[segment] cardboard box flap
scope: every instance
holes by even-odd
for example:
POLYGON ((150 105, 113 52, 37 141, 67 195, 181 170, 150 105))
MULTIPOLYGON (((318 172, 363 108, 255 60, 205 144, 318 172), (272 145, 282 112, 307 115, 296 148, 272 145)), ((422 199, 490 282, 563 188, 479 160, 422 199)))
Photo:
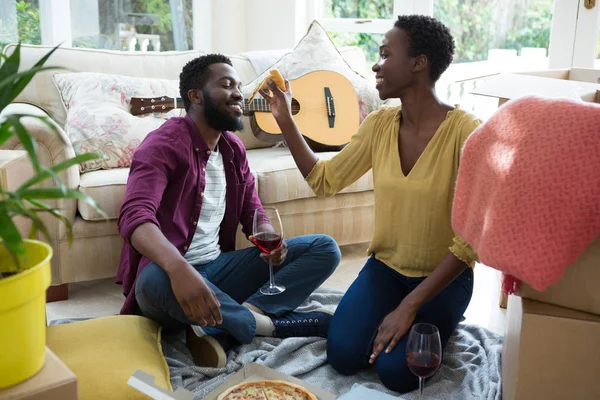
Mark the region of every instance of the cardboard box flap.
POLYGON ((596 69, 572 68, 569 73, 568 79, 572 81, 576 81, 593 83, 600 84, 600 70, 596 69))
POLYGON ((48 400, 76 400, 78 396, 77 376, 46 346, 45 353, 45 361, 44 365, 40 371, 28 379, 13 386, 4 389, 0 389, 0 399, 48 400))
POLYGON ((600 84, 570 80, 520 74, 503 74, 491 79, 481 86, 475 89, 471 93, 473 94, 509 100, 529 95, 536 95, 549 98, 567 98, 575 100, 594 101, 597 91, 600 90, 600 84))
POLYGON ((261 380, 282 380, 297 384, 307 389, 317 396, 319 400, 333 400, 337 397, 321 388, 320 388, 307 383, 297 378, 290 376, 256 363, 250 363, 243 368, 209 394, 203 398, 206 400, 216 400, 219 395, 229 388, 237 384, 248 381, 261 380))
POLYGON ((543 315, 553 317, 572 319, 582 320, 600 323, 600 316, 598 315, 587 313, 553 305, 524 298, 522 305, 524 313, 543 315))

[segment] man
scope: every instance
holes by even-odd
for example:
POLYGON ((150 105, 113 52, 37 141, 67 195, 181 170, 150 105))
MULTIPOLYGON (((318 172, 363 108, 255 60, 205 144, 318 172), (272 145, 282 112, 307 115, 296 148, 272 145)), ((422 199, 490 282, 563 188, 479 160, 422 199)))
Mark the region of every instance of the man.
POLYGON ((242 105, 241 82, 229 58, 213 53, 195 59, 185 65, 180 76, 180 92, 187 113, 186 117, 170 119, 146 137, 133 156, 125 197, 118 221, 119 231, 125 241, 117 278, 123 285, 126 298, 121 314, 140 314, 156 321, 167 331, 178 331, 191 324, 194 334, 188 329, 188 346, 202 350, 202 357, 193 357, 199 365, 221 367, 225 365, 227 345, 233 342, 249 343, 255 335, 280 337, 301 336, 327 336, 331 316, 323 312, 302 313, 293 311, 332 274, 340 261, 339 248, 332 238, 322 235, 310 235, 290 239, 269 255, 262 255, 256 247, 234 251, 237 227, 240 223, 250 241, 255 210, 264 211, 255 189, 255 180, 250 171, 243 144, 232 132, 242 129, 242 105), (258 290, 268 283, 269 271, 267 264, 269 257, 273 263, 277 282, 287 287, 283 293, 275 296, 263 296, 258 290))

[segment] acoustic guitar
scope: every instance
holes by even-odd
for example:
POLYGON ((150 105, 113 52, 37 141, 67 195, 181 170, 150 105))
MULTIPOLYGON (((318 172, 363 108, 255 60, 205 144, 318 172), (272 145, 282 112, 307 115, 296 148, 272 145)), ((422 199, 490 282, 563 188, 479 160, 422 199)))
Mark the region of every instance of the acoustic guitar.
MULTIPOLYGON (((292 105, 292 116, 310 147, 315 151, 339 151, 349 142, 351 137, 359 127, 359 105, 357 97, 351 82, 341 74, 331 71, 313 71, 289 82, 293 94, 292 105)), ((250 117, 251 127, 254 134, 258 139, 274 143, 284 140, 282 133, 271 112, 268 102, 260 97, 256 97, 251 104, 244 100, 243 113, 250 117)), ((130 112, 134 115, 157 112, 167 112, 176 108, 184 108, 182 99, 162 96, 153 98, 132 97, 130 102, 131 108, 130 112)))

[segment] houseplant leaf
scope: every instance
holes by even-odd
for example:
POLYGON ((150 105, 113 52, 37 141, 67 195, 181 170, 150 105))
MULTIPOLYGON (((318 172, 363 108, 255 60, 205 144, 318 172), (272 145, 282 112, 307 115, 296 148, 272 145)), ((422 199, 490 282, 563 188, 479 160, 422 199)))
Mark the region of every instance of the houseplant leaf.
POLYGON ((0 92, 2 95, 0 98, 0 107, 4 108, 14 100, 17 96, 27 85, 35 75, 37 73, 43 71, 61 69, 66 69, 59 67, 36 67, 29 70, 15 74, 15 75, 4 79, 0 81, 0 92))
POLYGON ((84 201, 94 208, 102 215, 107 218, 106 214, 101 210, 93 199, 80 191, 72 189, 67 189, 65 194, 58 188, 34 188, 21 191, 17 191, 18 195, 24 199, 50 199, 69 198, 73 198, 84 201))
POLYGON ((7 211, 4 207, 4 213, 1 206, 0 208, 0 236, 4 241, 6 246, 12 253, 16 253, 18 255, 23 255, 25 251, 25 248, 21 238, 20 233, 12 220, 9 216, 7 211))
POLYGON ((14 52, 8 57, 4 55, 4 62, 0 68, 0 79, 10 76, 18 72, 20 61, 20 55, 21 43, 18 43, 16 48, 14 52))
MULTIPOLYGON (((60 163, 37 174, 21 185, 20 189, 26 189, 49 178, 54 174, 58 173, 70 167, 87 161, 103 157, 97 153, 86 153, 67 160, 60 163)), ((61 180, 55 174, 56 179, 61 180)))
POLYGON ((72 225, 68 218, 65 217, 60 211, 56 210, 45 204, 36 200, 30 199, 29 198, 28 202, 38 208, 34 211, 41 212, 48 212, 50 213, 62 221, 66 228, 67 238, 70 245, 73 241, 72 230, 72 225))
POLYGON ((14 133, 16 134, 24 148, 27 152, 33 166, 36 172, 40 172, 40 166, 36 152, 37 145, 34 139, 21 123, 20 120, 20 116, 16 115, 9 115, 4 123, 12 126, 14 133))

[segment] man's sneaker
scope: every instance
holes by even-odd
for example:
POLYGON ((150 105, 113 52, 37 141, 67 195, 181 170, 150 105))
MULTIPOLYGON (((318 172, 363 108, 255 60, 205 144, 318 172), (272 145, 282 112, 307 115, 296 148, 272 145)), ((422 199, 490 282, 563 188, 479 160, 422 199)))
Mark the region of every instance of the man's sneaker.
POLYGON ((214 335, 208 335, 198 336, 190 326, 186 330, 186 343, 192 355, 195 365, 202 367, 215 368, 225 368, 227 361, 227 351, 235 345, 233 339, 230 335, 225 333, 214 335))
POLYGON ((278 338, 299 337, 311 337, 315 336, 320 337, 327 338, 332 315, 325 312, 290 312, 278 317, 271 317, 275 328, 273 336, 278 338))

